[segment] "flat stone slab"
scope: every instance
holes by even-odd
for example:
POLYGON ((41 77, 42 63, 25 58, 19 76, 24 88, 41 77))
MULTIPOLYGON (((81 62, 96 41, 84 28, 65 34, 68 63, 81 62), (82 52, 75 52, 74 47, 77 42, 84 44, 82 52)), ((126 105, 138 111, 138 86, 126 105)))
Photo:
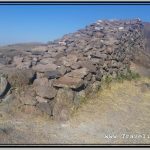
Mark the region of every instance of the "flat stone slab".
POLYGON ((58 65, 52 64, 44 64, 46 65, 42 64, 39 64, 35 66, 34 65, 33 70, 34 70, 38 72, 45 72, 53 70, 56 70, 57 66, 58 65))
POLYGON ((61 87, 68 88, 76 89, 80 87, 84 84, 82 79, 70 77, 66 75, 53 82, 53 86, 57 87, 61 87))
POLYGON ((82 79, 89 73, 89 70, 86 68, 80 68, 82 69, 78 69, 74 70, 71 72, 67 74, 66 75, 70 77, 82 79))

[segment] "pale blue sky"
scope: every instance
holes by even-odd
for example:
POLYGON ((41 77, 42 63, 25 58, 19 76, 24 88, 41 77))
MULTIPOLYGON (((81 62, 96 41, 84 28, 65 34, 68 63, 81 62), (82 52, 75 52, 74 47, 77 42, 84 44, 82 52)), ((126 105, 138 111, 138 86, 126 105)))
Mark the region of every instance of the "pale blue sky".
POLYGON ((93 5, 38 5, 0 5, 0 45, 16 43, 25 42, 46 42, 60 37, 67 33, 73 32, 81 28, 83 28, 87 25, 94 22, 99 19, 127 19, 140 18, 144 21, 150 21, 150 5, 93 5))

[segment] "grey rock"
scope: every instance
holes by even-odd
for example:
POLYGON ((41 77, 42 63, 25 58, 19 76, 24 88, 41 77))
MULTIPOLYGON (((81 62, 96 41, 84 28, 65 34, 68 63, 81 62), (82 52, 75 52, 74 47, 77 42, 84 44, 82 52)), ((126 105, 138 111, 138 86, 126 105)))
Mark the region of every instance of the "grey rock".
POLYGON ((45 78, 46 77, 49 79, 56 79, 60 77, 61 77, 61 75, 59 71, 55 70, 51 71, 48 71, 43 74, 45 74, 45 78))

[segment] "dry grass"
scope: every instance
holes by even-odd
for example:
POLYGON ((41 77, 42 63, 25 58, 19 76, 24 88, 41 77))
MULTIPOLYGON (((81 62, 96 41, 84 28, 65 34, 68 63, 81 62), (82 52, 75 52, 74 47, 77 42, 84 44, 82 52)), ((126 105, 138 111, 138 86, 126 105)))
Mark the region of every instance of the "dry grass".
POLYGON ((150 79, 142 77, 140 79, 136 80, 129 81, 127 80, 122 83, 118 82, 111 82, 109 88, 105 87, 101 90, 95 96, 88 99, 84 105, 81 105, 77 112, 75 113, 69 121, 65 123, 57 122, 49 118, 44 117, 40 116, 34 116, 21 113, 12 117, 10 116, 6 116, 0 119, 0 126, 5 124, 5 127, 9 126, 8 130, 12 125, 12 132, 5 136, 5 141, 8 141, 8 143, 39 143, 37 144, 46 143, 60 143, 67 143, 71 144, 76 143, 81 144, 85 143, 86 144, 94 143, 99 144, 131 144, 150 143, 150 139, 123 139, 118 136, 124 133, 128 134, 141 133, 146 134, 150 133, 150 127, 149 129, 150 119, 150 93, 148 89, 143 92, 141 84, 150 83, 150 79), (106 134, 115 134, 119 137, 115 139, 105 139, 104 136, 106 134))

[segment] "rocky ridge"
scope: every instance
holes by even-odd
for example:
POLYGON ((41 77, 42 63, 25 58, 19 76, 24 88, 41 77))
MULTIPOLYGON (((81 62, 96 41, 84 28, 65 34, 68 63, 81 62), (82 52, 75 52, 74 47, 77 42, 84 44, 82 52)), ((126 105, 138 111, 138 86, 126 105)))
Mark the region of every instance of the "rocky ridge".
POLYGON ((74 33, 65 35, 60 39, 51 42, 47 45, 41 46, 31 49, 26 50, 22 53, 13 55, 13 57, 0 54, 0 71, 1 75, 0 82, 0 92, 1 104, 5 103, 6 100, 10 102, 10 95, 13 95, 15 89, 26 86, 28 88, 22 91, 19 101, 21 105, 34 108, 60 119, 66 120, 73 108, 78 106, 80 104, 81 98, 86 96, 90 93, 96 92, 100 86, 102 78, 109 76, 115 77, 120 74, 126 74, 130 67, 130 63, 134 58, 135 53, 144 50, 145 46, 143 38, 143 23, 138 19, 133 20, 100 20, 74 33))

